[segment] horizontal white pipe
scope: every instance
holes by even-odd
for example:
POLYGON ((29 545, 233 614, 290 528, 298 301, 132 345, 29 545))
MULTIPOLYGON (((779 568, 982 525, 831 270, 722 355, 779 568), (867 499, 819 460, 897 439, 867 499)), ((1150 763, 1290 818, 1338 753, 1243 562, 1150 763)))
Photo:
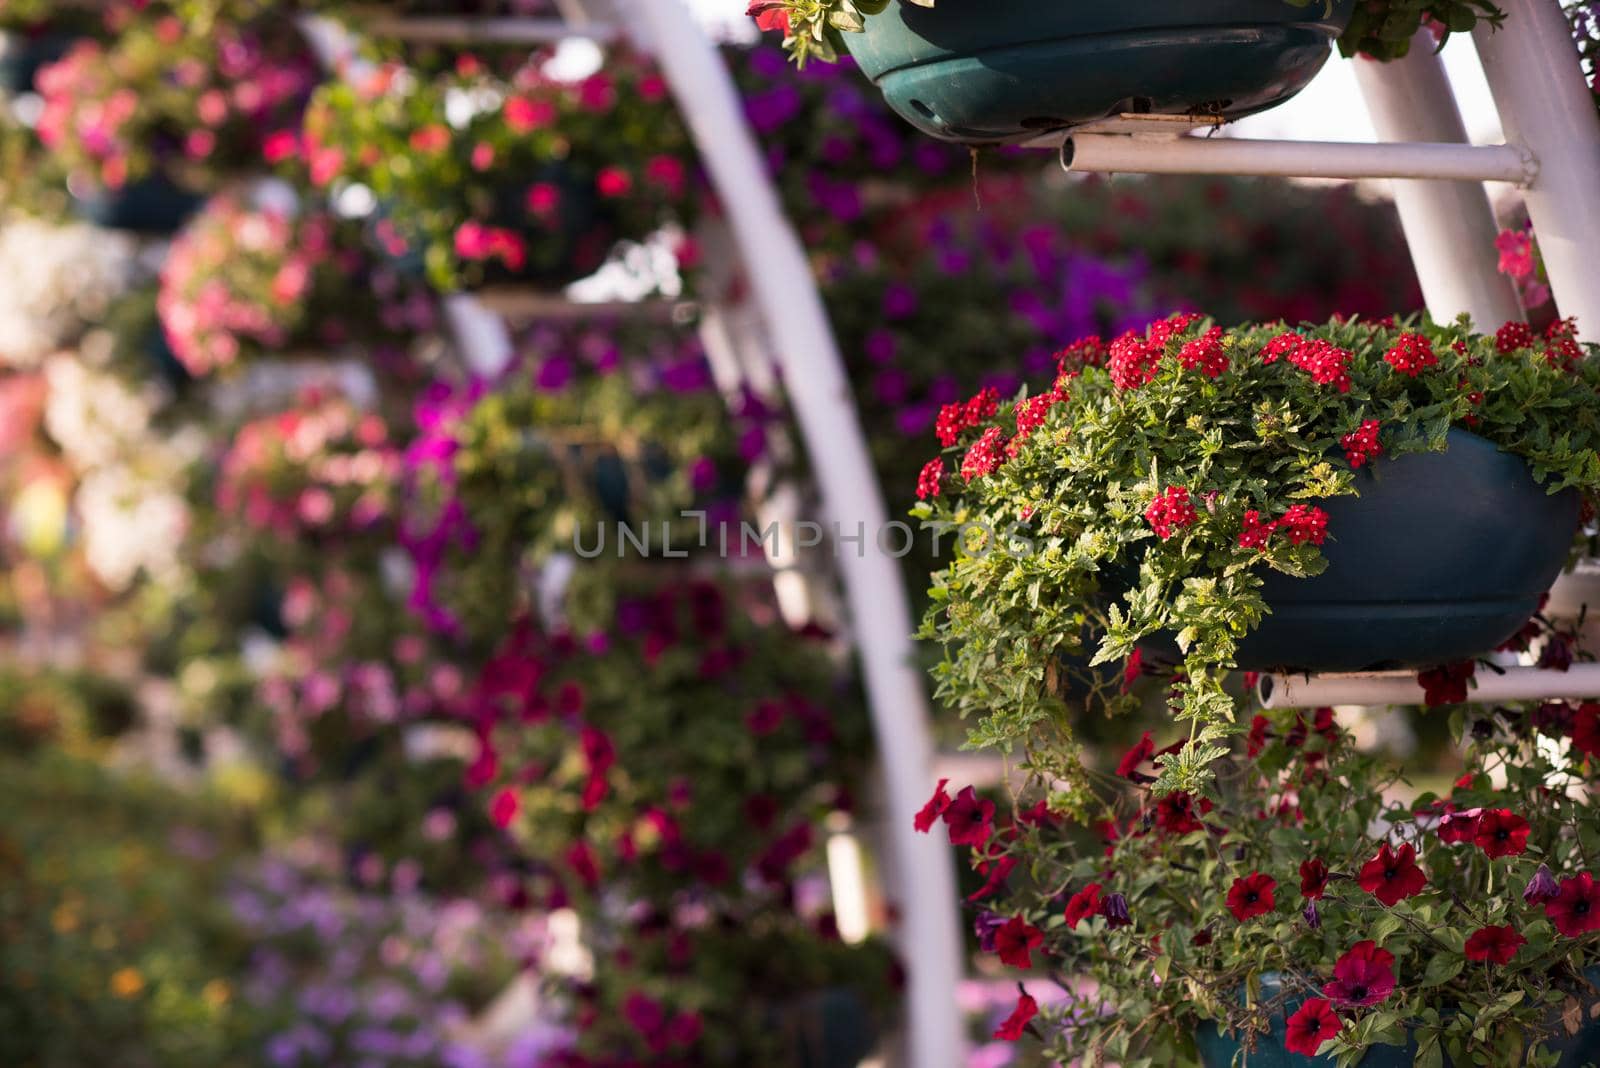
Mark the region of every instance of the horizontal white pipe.
POLYGON ((1188 137, 1149 137, 1091 133, 1071 135, 1061 144, 1062 165, 1069 171, 1098 172, 1275 176, 1318 178, 1401 178, 1507 182, 1523 186, 1532 180, 1538 170, 1532 156, 1520 147, 1509 145, 1483 146, 1440 143, 1393 143, 1375 144, 1188 137))
POLYGON ((517 17, 472 17, 464 16, 414 17, 383 16, 364 20, 360 28, 369 36, 423 42, 539 44, 575 38, 610 41, 620 36, 617 26, 593 22, 574 26, 561 19, 517 17))
MULTIPOLYGON (((1266 709, 1307 708, 1341 705, 1374 706, 1424 704, 1424 692, 1411 671, 1308 675, 1263 675, 1258 682, 1258 696, 1266 709)), ((1497 672, 1480 666, 1468 693, 1472 703, 1543 700, 1565 700, 1600 697, 1600 663, 1573 664, 1566 672, 1532 667, 1508 667, 1497 672)))

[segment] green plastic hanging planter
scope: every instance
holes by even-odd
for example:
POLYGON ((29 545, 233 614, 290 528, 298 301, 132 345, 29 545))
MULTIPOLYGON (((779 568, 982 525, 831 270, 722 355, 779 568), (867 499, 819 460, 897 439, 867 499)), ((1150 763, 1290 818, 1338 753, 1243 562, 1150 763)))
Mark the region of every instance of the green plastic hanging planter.
POLYGON ((1285 0, 1017 0, 939 0, 932 9, 902 0, 891 0, 884 12, 866 17, 864 33, 844 33, 847 48, 895 111, 929 136, 970 144, 1012 141, 1122 113, 1201 114, 1236 118, 1279 104, 1301 90, 1327 61, 1331 44, 1351 18, 1355 0, 1313 0, 1298 8, 1285 0))
MULTIPOLYGON (((1244 1047, 1240 1039, 1218 1032, 1214 1025, 1204 1023, 1196 1033, 1196 1044, 1203 1068, 1231 1068, 1238 1063, 1252 1068, 1336 1068, 1335 1058, 1325 1056, 1308 1057, 1285 1049, 1287 1018, 1303 1004, 1305 998, 1291 998, 1285 1004, 1282 1013, 1271 1020, 1269 1033, 1257 1037, 1255 1046, 1246 1057, 1235 1060, 1244 1047)), ((1561 1056, 1556 1068, 1589 1068, 1600 1063, 1600 1023, 1586 1018, 1586 1023, 1574 1036, 1559 1032, 1546 1046, 1561 1056)), ((1415 1038, 1409 1036, 1406 1046, 1372 1045, 1359 1062, 1359 1068, 1412 1068, 1419 1050, 1415 1038)), ((1264 999, 1276 997, 1280 989, 1276 975, 1262 977, 1261 995, 1264 999)), ((1591 983, 1600 980, 1600 975, 1591 969, 1586 976, 1591 983)), ((1447 1055, 1442 1059, 1446 1068, 1454 1068, 1454 1061, 1447 1055)))
MULTIPOLYGON (((1357 495, 1319 501, 1328 514, 1330 538, 1322 548, 1328 565, 1324 573, 1306 580, 1268 571, 1262 594, 1271 612, 1239 645, 1236 661, 1242 670, 1343 672, 1429 666, 1463 660, 1491 651, 1525 624, 1562 568, 1578 523, 1579 499, 1573 490, 1550 495, 1536 482, 1524 461, 1465 430, 1451 429, 1446 450, 1382 459, 1357 473, 1357 495)), ((1140 645, 1161 660, 1177 658, 1177 644, 1166 636, 1140 645)))

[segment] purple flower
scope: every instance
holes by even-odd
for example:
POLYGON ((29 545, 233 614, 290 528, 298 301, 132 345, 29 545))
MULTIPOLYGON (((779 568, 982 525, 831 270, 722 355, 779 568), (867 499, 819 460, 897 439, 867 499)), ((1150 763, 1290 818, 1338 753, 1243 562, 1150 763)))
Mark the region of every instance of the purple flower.
POLYGON ((1529 881, 1523 893, 1524 900, 1530 905, 1540 905, 1559 897, 1560 889, 1550 870, 1546 864, 1541 863, 1533 876, 1529 881))
POLYGON ((995 949, 997 933, 1007 922, 1006 918, 986 910, 981 910, 975 920, 974 927, 978 940, 980 950, 986 953, 994 953, 995 949))
POLYGON ((1122 927, 1131 925, 1132 921, 1126 898, 1121 892, 1114 892, 1104 898, 1101 905, 1101 912, 1107 921, 1108 928, 1113 930, 1122 927))
POLYGON ((1308 927, 1312 929, 1320 929, 1322 925, 1317 905, 1315 900, 1309 900, 1303 910, 1302 915, 1308 927))
POLYGON ((883 314, 889 319, 902 319, 910 317, 916 313, 918 306, 917 296, 914 290, 902 283, 891 283, 885 290, 883 301, 883 314))

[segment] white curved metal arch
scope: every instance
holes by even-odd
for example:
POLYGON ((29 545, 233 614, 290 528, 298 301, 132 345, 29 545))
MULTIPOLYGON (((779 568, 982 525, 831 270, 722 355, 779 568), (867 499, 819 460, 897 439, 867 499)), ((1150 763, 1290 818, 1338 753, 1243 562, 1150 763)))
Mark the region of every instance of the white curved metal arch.
POLYGON ((801 431, 822 494, 824 517, 848 533, 864 527, 867 543, 839 553, 839 566, 885 774, 888 858, 902 920, 898 943, 909 974, 907 1063, 918 1068, 956 1068, 964 1062, 963 1020, 954 995, 963 974, 957 887, 950 848, 935 837, 914 834, 911 818, 932 790, 933 748, 924 682, 916 662, 910 606, 897 561, 871 543, 888 516, 840 354, 804 250, 771 185, 729 71, 701 26, 680 0, 638 0, 625 24, 641 27, 674 94, 724 208, 783 375, 783 386, 801 431))

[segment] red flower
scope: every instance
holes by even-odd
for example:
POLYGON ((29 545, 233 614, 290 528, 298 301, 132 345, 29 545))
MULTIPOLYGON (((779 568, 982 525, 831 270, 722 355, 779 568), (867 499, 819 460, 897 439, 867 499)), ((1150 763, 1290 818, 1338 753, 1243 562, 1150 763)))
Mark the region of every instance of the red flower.
POLYGON ((1247 756, 1256 757, 1263 749, 1269 736, 1271 723, 1265 716, 1258 714, 1253 716, 1248 737, 1247 750, 1247 756))
POLYGON ((498 791, 490 803, 490 814, 493 821, 500 828, 506 828, 515 819, 520 807, 519 797, 513 788, 508 787, 498 791))
POLYGON ((1278 526, 1283 529, 1291 542, 1296 545, 1309 541, 1315 545, 1323 545, 1327 535, 1328 516, 1326 512, 1318 507, 1304 504, 1297 504, 1290 507, 1278 522, 1278 526))
POLYGON ((1311 899, 1320 899, 1324 895, 1329 872, 1328 865, 1317 857, 1301 862, 1299 869, 1301 880, 1301 892, 1304 897, 1311 899))
POLYGON ((1353 353, 1320 339, 1304 341, 1287 356, 1290 362, 1310 375, 1317 384, 1334 386, 1339 393, 1347 393, 1352 386, 1346 370, 1353 353))
POLYGON ((1465 956, 1470 960, 1504 965, 1510 962, 1516 955, 1520 946, 1526 944, 1527 940, 1509 925, 1501 926, 1487 926, 1476 931, 1465 942, 1465 956))
POLYGON ((1600 930, 1600 890, 1589 873, 1584 873, 1561 880, 1558 896, 1545 904, 1546 914, 1562 935, 1574 938, 1591 931, 1600 930))
POLYGON ((1474 676, 1475 664, 1469 660, 1418 673, 1417 682, 1423 688, 1426 707, 1434 707, 1439 705, 1464 703, 1467 699, 1468 688, 1467 684, 1474 676))
POLYGON ((1020 1040, 1029 1022, 1038 1015, 1038 1006, 1036 1000, 1025 992, 1019 985, 1019 996, 1017 1004, 1010 1016, 1002 1022, 993 1034, 993 1038, 1014 1042, 1020 1040))
POLYGON ((1272 912, 1275 904, 1274 893, 1277 882, 1272 878, 1259 872, 1254 872, 1247 876, 1236 878, 1227 895, 1226 905, 1239 922, 1272 912))
MULTIPOLYGON (((1196 816, 1193 798, 1186 792, 1176 791, 1166 795, 1157 802, 1155 816, 1156 824, 1163 832, 1173 835, 1180 835, 1203 829, 1203 825, 1196 816)), ((1201 798, 1198 808, 1201 815, 1211 811, 1213 805, 1209 799, 1201 798)))
POLYGON ((1117 766, 1116 773, 1119 777, 1133 779, 1139 766, 1152 757, 1154 749, 1150 731, 1145 731, 1139 741, 1123 755, 1117 766))
POLYGON ((1029 970, 1032 966, 1031 952, 1043 944, 1044 937, 1041 931, 1018 916, 1012 916, 995 934, 995 949, 1003 963, 1011 967, 1029 970))
POLYGON ((632 191, 633 181, 631 175, 624 169, 614 166, 609 166, 602 169, 596 176, 596 187, 601 196, 610 199, 618 199, 626 196, 632 191))
POLYGON ((759 29, 764 32, 780 30, 787 36, 791 34, 790 16, 786 4, 786 0, 752 0, 747 10, 747 16, 754 17, 759 29))
POLYGON ((1496 332, 1496 349, 1502 354, 1507 354, 1522 348, 1532 348, 1535 342, 1534 334, 1528 322, 1507 321, 1496 332))
POLYGON ((1263 521, 1259 510, 1251 509, 1244 512, 1238 542, 1241 547, 1263 550, 1267 547, 1272 536, 1278 529, 1278 521, 1263 521))
POLYGON ((1358 468, 1382 454, 1383 450, 1379 441, 1380 422, 1376 420, 1364 420, 1357 430, 1342 436, 1339 442, 1346 452, 1347 460, 1353 468, 1358 468))
POLYGON ((1373 941, 1366 940, 1356 944, 1337 961, 1334 968, 1334 978, 1324 986, 1323 993, 1335 1002, 1348 1005, 1370 1006, 1386 999, 1393 990, 1396 982, 1392 967, 1395 959, 1389 951, 1377 947, 1373 941))
POLYGON ((1196 521, 1197 513, 1189 498, 1188 488, 1180 486, 1169 486, 1157 495, 1144 513, 1145 519, 1161 540, 1169 539, 1176 530, 1189 527, 1196 521))
POLYGON ((503 115, 509 128, 515 133, 529 133, 536 129, 549 125, 555 121, 557 114, 555 106, 548 101, 515 96, 507 99, 503 109, 503 115))
POLYGON ((1573 719, 1571 734, 1572 747, 1579 753, 1588 756, 1600 756, 1600 703, 1586 702, 1579 705, 1573 719))
POLYGON ((1425 336, 1414 333, 1405 333, 1398 338, 1395 343, 1385 354, 1384 359, 1395 371, 1413 378, 1420 374, 1426 368, 1437 365, 1438 361, 1430 342, 1425 336))
POLYGON ((967 482, 990 474, 1003 462, 1005 455, 1003 432, 999 427, 989 427, 969 449, 963 458, 961 466, 961 473, 967 482))
POLYGON ((1130 330, 1111 343, 1107 368, 1114 385, 1120 389, 1136 389, 1152 381, 1158 374, 1162 348, 1160 344, 1148 342, 1130 330))
POLYGON ((935 430, 941 445, 947 447, 954 445, 962 432, 993 416, 998 410, 999 393, 994 387, 987 387, 966 401, 944 405, 936 418, 935 430))
POLYGON ((1392 850, 1387 842, 1381 845, 1377 856, 1362 867, 1358 879, 1360 886, 1389 908, 1399 901, 1421 892, 1427 884, 1426 876, 1415 862, 1415 848, 1409 843, 1402 845, 1398 852, 1392 850))
POLYGON ((1448 813, 1442 817, 1439 824, 1438 833, 1441 841, 1450 844, 1474 841, 1477 836, 1479 819, 1482 813, 1481 807, 1468 810, 1448 813))
POLYGON ((1490 858, 1523 854, 1530 831, 1528 821, 1506 809, 1485 810, 1479 818, 1474 841, 1490 858))
POLYGON ((984 845, 992 834, 992 820, 995 809, 994 803, 986 799, 980 799, 971 785, 961 790, 943 811, 942 817, 947 826, 951 844, 980 846, 984 845))
POLYGON ((1341 1023, 1329 1001, 1319 998, 1307 1000, 1287 1021, 1285 1047, 1288 1051, 1310 1057, 1315 1056, 1321 1045, 1340 1031, 1341 1023))
POLYGON ((935 822, 951 804, 951 799, 944 789, 950 780, 946 778, 939 780, 933 795, 927 803, 914 817, 914 827, 918 832, 928 833, 935 822))
POLYGON ((1126 662, 1123 673, 1122 692, 1127 693, 1131 691, 1135 682, 1139 677, 1143 669, 1142 658, 1142 650, 1136 647, 1126 662))
POLYGON ((941 484, 944 473, 944 463, 942 458, 934 458, 923 467, 919 475, 916 488, 916 496, 920 500, 939 496, 941 484))
POLYGON ((1213 326, 1200 337, 1184 344, 1177 355, 1180 366, 1187 370, 1197 369, 1208 378, 1216 378, 1228 369, 1229 363, 1221 343, 1223 332, 1221 327, 1213 326))
POLYGON ((1082 919, 1098 914, 1101 904, 1100 899, 1101 883, 1090 883, 1070 898, 1064 912, 1067 928, 1075 930, 1082 919))

